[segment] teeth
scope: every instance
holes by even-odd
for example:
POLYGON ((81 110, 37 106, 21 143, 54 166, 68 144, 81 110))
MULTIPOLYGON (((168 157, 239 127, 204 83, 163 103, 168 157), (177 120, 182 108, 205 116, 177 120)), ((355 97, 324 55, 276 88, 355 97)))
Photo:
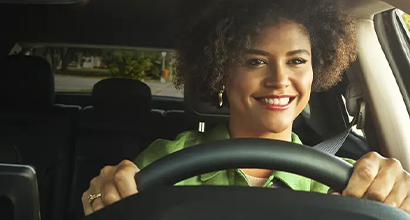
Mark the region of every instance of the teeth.
POLYGON ((289 103, 290 99, 290 98, 264 98, 260 100, 262 102, 267 104, 282 105, 287 105, 289 103))
POLYGON ((280 104, 281 105, 285 105, 289 103, 289 98, 281 98, 280 101, 279 105, 280 104))

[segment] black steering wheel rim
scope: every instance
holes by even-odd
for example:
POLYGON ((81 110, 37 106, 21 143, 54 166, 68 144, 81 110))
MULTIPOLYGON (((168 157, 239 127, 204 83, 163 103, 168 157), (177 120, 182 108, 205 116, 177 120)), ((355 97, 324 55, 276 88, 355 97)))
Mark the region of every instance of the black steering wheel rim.
POLYGON ((409 220, 409 215, 403 211, 378 202, 342 196, 336 196, 280 189, 250 187, 196 186, 172 187, 172 185, 184 179, 204 173, 220 170, 241 167, 274 169, 297 173, 319 181, 339 191, 343 190, 347 183, 353 169, 351 164, 333 156, 307 147, 286 142, 260 139, 232 139, 203 144, 185 149, 160 159, 140 171, 136 176, 139 193, 124 199, 84 218, 84 220, 114 220, 118 219, 127 220, 160 220, 164 219, 177 220, 193 219, 200 220, 216 219, 231 220, 247 220, 253 218, 272 218, 292 220, 307 219, 323 220, 332 219, 336 220, 355 219, 360 220, 385 220, 389 219, 402 220, 409 220))
POLYGON ((205 173, 222 170, 240 168, 259 168, 277 170, 289 172, 307 177, 318 181, 326 185, 339 192, 343 191, 346 186, 353 171, 353 166, 339 158, 302 145, 289 142, 267 139, 246 138, 244 139, 229 139, 205 143, 190 147, 159 159, 140 171, 135 177, 138 184, 138 190, 143 191, 150 187, 161 186, 171 186, 185 179, 205 173))

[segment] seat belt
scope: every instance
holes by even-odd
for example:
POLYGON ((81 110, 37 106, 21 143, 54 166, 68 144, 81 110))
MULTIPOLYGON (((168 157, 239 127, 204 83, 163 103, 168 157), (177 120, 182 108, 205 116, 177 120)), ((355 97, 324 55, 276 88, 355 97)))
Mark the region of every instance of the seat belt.
POLYGON ((355 116, 348 126, 342 133, 338 134, 331 138, 327 139, 324 141, 312 147, 313 148, 318 150, 329 154, 334 155, 338 152, 347 138, 353 127, 353 126, 357 124, 359 129, 363 128, 365 116, 365 103, 362 101, 360 104, 360 108, 355 116))
MULTIPOLYGON (((359 120, 359 119, 361 115, 360 110, 358 113, 353 119, 345 130, 341 133, 316 145, 311 148, 313 148, 318 150, 329 154, 334 155, 338 152, 347 138, 353 127, 359 120)), ((273 183, 271 187, 269 188, 271 188, 292 189, 282 181, 275 178, 273 183)))

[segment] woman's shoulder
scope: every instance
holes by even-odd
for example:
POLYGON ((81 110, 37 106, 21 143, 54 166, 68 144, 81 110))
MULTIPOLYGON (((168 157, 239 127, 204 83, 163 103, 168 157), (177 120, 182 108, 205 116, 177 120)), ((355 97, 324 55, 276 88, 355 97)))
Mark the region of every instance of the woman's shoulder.
POLYGON ((142 152, 138 156, 134 161, 139 168, 141 169, 145 167, 156 160, 162 157, 175 152, 183 149, 187 147, 195 145, 201 143, 201 136, 202 136, 200 132, 193 130, 189 130, 191 131, 186 131, 181 133, 173 140, 157 139, 152 143, 142 152))
POLYGON ((198 131, 193 130, 184 132, 178 135, 175 140, 169 140, 159 139, 155 141, 139 155, 134 161, 139 168, 141 169, 145 167, 156 160, 162 157, 188 147, 212 141, 224 139, 230 139, 229 134, 228 127, 226 123, 221 123, 214 128, 209 130, 208 132, 202 133, 198 131))

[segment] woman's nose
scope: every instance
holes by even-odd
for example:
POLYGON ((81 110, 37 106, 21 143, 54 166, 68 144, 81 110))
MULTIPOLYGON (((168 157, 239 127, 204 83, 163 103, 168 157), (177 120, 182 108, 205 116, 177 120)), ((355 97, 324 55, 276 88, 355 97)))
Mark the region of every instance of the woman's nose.
POLYGON ((290 85, 290 81, 286 70, 285 67, 279 64, 277 65, 275 65, 269 68, 268 72, 264 81, 264 83, 266 87, 285 88, 289 86, 290 85))

